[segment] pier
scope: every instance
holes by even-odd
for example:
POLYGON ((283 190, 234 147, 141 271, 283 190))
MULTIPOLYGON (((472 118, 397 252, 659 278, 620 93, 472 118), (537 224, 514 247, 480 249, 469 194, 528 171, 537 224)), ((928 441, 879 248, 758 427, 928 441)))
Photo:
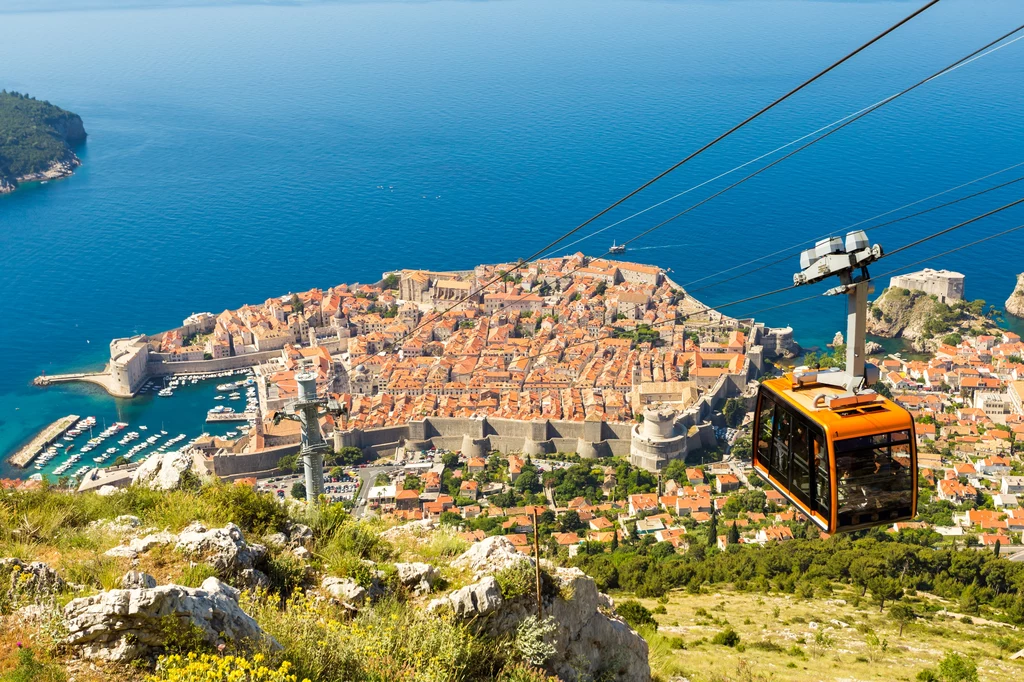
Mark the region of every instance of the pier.
POLYGON ((223 413, 208 413, 206 420, 207 423, 222 422, 231 422, 246 421, 256 418, 256 412, 245 412, 239 413, 235 412, 227 413, 221 412, 223 413))
POLYGON ((67 430, 79 420, 79 416, 73 414, 57 420, 40 432, 32 441, 22 448, 9 460, 12 465, 25 468, 52 442, 63 435, 67 430))

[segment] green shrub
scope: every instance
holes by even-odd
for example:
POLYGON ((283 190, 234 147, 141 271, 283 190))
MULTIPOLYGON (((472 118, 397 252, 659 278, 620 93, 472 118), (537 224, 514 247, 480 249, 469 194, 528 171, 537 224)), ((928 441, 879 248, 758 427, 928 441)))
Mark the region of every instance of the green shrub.
POLYGON ((178 584, 188 587, 199 587, 208 577, 219 577, 216 569, 211 565, 204 563, 196 563, 185 568, 178 580, 178 584))
POLYGON ((66 674, 61 667, 51 662, 42 662, 36 658, 33 649, 22 647, 19 641, 19 649, 17 653, 18 661, 16 667, 1 676, 0 681, 5 682, 65 682, 66 674))
POLYGON ((736 647, 740 642, 740 636, 730 627, 717 633, 711 640, 712 644, 730 647, 736 647))
POLYGON ((536 588, 535 568, 527 562, 520 561, 497 572, 494 576, 500 588, 504 599, 509 600, 535 592, 536 588))
POLYGON ((651 611, 635 600, 625 600, 616 606, 616 613, 626 621, 629 625, 635 629, 639 629, 642 627, 650 627, 656 631, 659 626, 651 611))

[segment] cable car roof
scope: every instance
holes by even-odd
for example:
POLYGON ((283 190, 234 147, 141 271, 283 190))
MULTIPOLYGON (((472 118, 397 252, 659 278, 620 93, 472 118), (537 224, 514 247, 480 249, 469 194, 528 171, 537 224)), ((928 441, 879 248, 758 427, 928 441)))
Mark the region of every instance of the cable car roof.
POLYGON ((846 393, 842 388, 814 383, 794 388, 793 374, 787 374, 780 378, 764 380, 762 384, 785 398, 788 404, 797 408, 806 416, 826 429, 833 438, 850 438, 908 429, 912 426, 912 419, 906 410, 880 395, 873 401, 840 408, 829 408, 822 404, 815 406, 818 396, 840 396, 846 393))

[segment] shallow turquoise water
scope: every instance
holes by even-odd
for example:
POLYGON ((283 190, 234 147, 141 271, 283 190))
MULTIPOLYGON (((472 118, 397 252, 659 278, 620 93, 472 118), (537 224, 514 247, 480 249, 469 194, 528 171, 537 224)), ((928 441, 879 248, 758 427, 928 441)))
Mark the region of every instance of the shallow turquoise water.
MULTIPOLYGON (((0 454, 12 450, 50 420, 71 412, 197 435, 212 398, 212 384, 171 398, 115 401, 89 387, 32 388, 33 375, 102 365, 110 337, 172 327, 193 311, 218 311, 298 289, 377 279, 383 270, 398 267, 458 268, 525 256, 910 10, 911 2, 695 1, 516 1, 505 2, 341 3, 1 14, 0 86, 45 98, 82 115, 89 134, 80 171, 69 180, 21 189, 0 203, 0 454)), ((629 257, 671 268, 680 284, 1024 160, 1023 40, 899 101, 638 243, 629 257)), ((1024 6, 1012 0, 948 0, 596 226, 602 226, 893 93, 1021 22, 1024 6)), ((966 272, 968 295, 1002 303, 1021 269, 1024 232, 932 263, 966 272)), ((792 324, 804 345, 822 345, 845 323, 842 303, 824 299, 764 313, 770 324, 792 324)), ((1021 196, 1020 185, 874 234, 889 249, 1021 196)), ((574 247, 596 255, 724 185, 721 181, 574 247)), ((711 305, 789 284, 794 262, 696 294, 711 305)), ((886 270, 1024 221, 1023 209, 972 226, 907 254, 886 270)), ((784 296, 728 311, 744 315, 784 300, 784 296)))

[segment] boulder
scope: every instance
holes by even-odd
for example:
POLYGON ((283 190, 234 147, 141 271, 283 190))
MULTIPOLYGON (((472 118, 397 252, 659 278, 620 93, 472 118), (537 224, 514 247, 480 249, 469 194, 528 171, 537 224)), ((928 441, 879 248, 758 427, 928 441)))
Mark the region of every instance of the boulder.
POLYGON ((276 547, 285 547, 288 543, 288 538, 286 534, 280 532, 276 532, 264 537, 267 543, 276 547))
POLYGON ((1024 273, 1020 273, 1017 277, 1015 288, 1013 292, 1005 303, 1006 312, 1018 318, 1024 318, 1024 273))
POLYGON ((393 527, 380 533, 381 537, 389 541, 398 539, 404 537, 422 537, 429 534, 437 524, 430 517, 425 519, 414 521, 393 527))
POLYGON ((302 545, 297 545, 292 551, 293 555, 302 560, 307 561, 311 560, 313 556, 312 552, 302 545))
POLYGON ((145 589, 154 588, 158 585, 156 579, 151 575, 147 573, 133 570, 125 574, 121 580, 121 585, 123 589, 145 589))
POLYGON ((214 646, 228 642, 242 644, 249 642, 280 650, 280 645, 238 606, 238 591, 214 578, 209 578, 198 588, 169 585, 151 588, 117 589, 73 600, 64 608, 64 618, 68 633, 65 641, 86 658, 123 662, 159 653, 165 645, 168 627, 176 621, 179 625, 191 626, 207 645, 214 646))
POLYGON ((877 355, 884 352, 884 347, 880 343, 873 341, 865 341, 865 353, 868 355, 877 355))
POLYGON ((493 576, 486 576, 477 582, 452 592, 444 597, 432 601, 428 606, 428 610, 432 611, 445 606, 449 606, 457 617, 469 620, 492 614, 502 606, 503 600, 500 587, 493 576))
POLYGON ((178 539, 176 535, 166 531, 154 532, 143 537, 133 539, 126 545, 122 545, 114 547, 106 551, 105 555, 113 557, 122 558, 136 559, 138 555, 149 551, 157 546, 175 543, 178 539))
POLYGON ((340 578, 327 576, 323 578, 321 585, 322 588, 329 596, 347 606, 353 608, 361 607, 365 603, 367 596, 367 590, 361 586, 355 581, 349 578, 340 578))
POLYGON ((135 471, 132 478, 132 485, 144 485, 157 490, 173 490, 179 488, 182 483, 182 479, 186 472, 191 471, 193 463, 192 455, 184 452, 174 451, 173 452, 157 453, 147 458, 135 471))
POLYGON ((0 575, 7 580, 9 594, 28 594, 36 596, 51 595, 64 590, 67 586, 65 582, 56 571, 43 562, 34 562, 28 563, 16 558, 2 558, 0 562, 0 575))
POLYGON ((110 519, 95 521, 92 525, 98 529, 107 531, 123 535, 132 533, 141 526, 141 518, 131 515, 120 515, 114 519, 110 519))
POLYGON ((395 566, 399 582, 404 586, 413 590, 414 594, 425 594, 430 592, 441 577, 440 571, 435 567, 429 564, 418 562, 413 563, 396 563, 395 566))
POLYGON ((293 545, 307 547, 312 544, 315 537, 311 528, 303 524, 291 523, 288 528, 288 539, 293 545))
POLYGON ((533 559, 522 554, 515 547, 506 537, 498 535, 489 537, 473 545, 465 552, 452 562, 452 567, 472 570, 477 577, 487 574, 497 572, 522 562, 533 564, 533 559))
POLYGON ((200 522, 194 522, 184 529, 178 536, 175 548, 188 556, 201 559, 212 565, 215 569, 224 574, 237 574, 246 569, 252 569, 265 558, 267 551, 265 546, 258 544, 247 545, 242 530, 231 522, 222 528, 209 529, 200 522))
MULTIPOLYGON (((543 618, 550 618, 556 629, 550 637, 556 653, 543 664, 548 673, 568 682, 599 678, 624 682, 649 679, 648 646, 645 640, 622 620, 606 615, 614 608, 610 598, 599 592, 593 580, 577 568, 558 568, 551 574, 550 583, 543 596, 543 618)), ((512 637, 523 620, 536 616, 536 598, 532 592, 507 599, 502 596, 499 585, 493 576, 487 576, 473 584, 430 602, 429 610, 449 604, 456 616, 495 638, 512 637)))

